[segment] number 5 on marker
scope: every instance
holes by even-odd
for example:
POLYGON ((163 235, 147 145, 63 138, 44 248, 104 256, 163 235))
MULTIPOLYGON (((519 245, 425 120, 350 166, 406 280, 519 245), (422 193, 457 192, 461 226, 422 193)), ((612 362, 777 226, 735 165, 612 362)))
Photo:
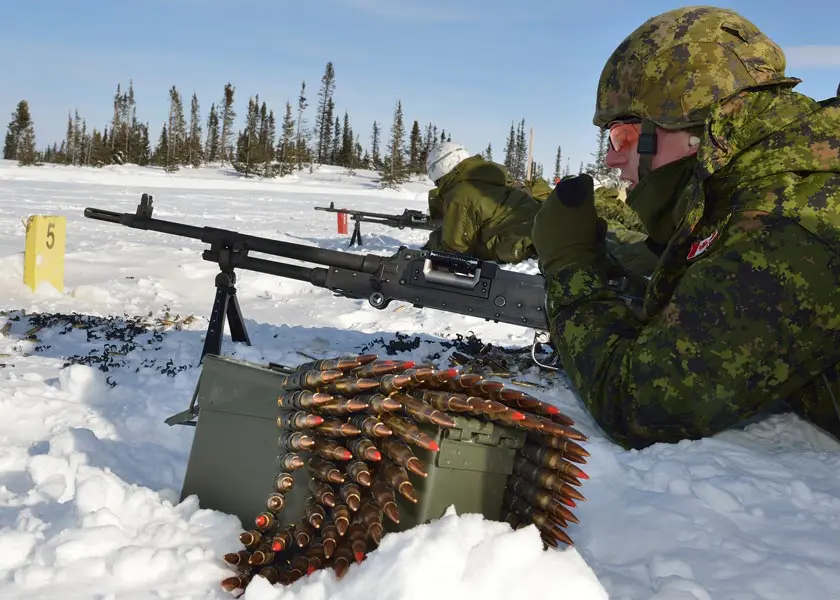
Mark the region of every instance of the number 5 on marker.
POLYGON ((40 284, 45 282, 49 283, 59 291, 64 292, 63 283, 66 219, 62 216, 40 215, 30 216, 26 224, 26 233, 23 282, 36 292, 40 284))

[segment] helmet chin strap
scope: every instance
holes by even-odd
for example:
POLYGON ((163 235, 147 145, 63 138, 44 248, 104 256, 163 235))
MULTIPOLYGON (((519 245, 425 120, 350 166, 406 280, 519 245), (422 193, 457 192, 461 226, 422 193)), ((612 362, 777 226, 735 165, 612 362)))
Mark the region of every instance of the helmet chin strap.
POLYGON ((641 131, 637 146, 637 150, 639 157, 638 177, 640 181, 648 176, 652 170, 652 160, 657 151, 656 126, 654 122, 648 119, 643 119, 641 125, 641 131))

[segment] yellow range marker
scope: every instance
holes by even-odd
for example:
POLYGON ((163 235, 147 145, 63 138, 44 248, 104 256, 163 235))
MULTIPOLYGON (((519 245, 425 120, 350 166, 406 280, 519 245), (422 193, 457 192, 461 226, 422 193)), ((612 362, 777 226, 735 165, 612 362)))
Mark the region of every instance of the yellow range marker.
POLYGON ((60 292, 64 291, 63 281, 65 246, 66 218, 62 216, 44 215, 35 215, 28 218, 26 225, 26 231, 23 282, 35 292, 43 282, 49 283, 60 292))

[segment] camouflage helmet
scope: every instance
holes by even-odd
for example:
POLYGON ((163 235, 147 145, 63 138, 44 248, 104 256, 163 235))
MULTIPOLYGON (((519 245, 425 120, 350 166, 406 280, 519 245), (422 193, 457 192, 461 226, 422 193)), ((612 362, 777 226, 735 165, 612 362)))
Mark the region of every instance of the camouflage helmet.
POLYGON ((666 12, 648 20, 627 37, 615 50, 605 64, 599 80, 593 124, 602 128, 614 120, 633 117, 649 120, 666 129, 682 129, 702 124, 712 103, 744 88, 784 79, 785 59, 782 49, 759 30, 755 25, 732 10, 706 6, 682 8, 666 12))

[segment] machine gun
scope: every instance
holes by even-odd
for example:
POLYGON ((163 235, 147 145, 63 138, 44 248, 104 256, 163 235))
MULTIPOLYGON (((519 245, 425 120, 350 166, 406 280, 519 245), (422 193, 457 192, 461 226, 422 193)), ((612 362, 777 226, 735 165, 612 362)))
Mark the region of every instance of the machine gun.
MULTIPOLYGON (((418 308, 429 308, 534 329, 535 334, 531 349, 531 360, 544 369, 557 370, 556 355, 551 363, 542 363, 537 356, 538 347, 549 342, 543 276, 503 270, 495 263, 463 255, 400 247, 394 256, 359 255, 270 239, 212 227, 201 227, 153 218, 153 197, 144 193, 135 213, 122 213, 87 207, 83 216, 96 220, 199 240, 211 246, 202 253, 202 259, 219 264, 220 271, 215 280, 216 292, 201 358, 209 353, 220 355, 226 318, 233 341, 251 345, 236 295, 234 270, 238 268, 306 282, 333 291, 336 295, 354 299, 366 299, 373 308, 384 309, 394 300, 407 302, 418 308), (250 256, 252 252, 323 265, 319 267, 306 267, 250 256)), ((627 281, 621 278, 610 283, 612 288, 621 291, 625 289, 627 281)))
POLYGON ((314 207, 315 210, 345 214, 354 220, 354 227, 349 246, 351 247, 355 244, 362 245, 362 238, 360 228, 360 222, 376 223, 392 227, 427 230, 432 231, 442 227, 442 220, 430 218, 427 214, 417 210, 405 209, 402 214, 387 214, 339 208, 335 208, 333 201, 328 207, 314 207))

